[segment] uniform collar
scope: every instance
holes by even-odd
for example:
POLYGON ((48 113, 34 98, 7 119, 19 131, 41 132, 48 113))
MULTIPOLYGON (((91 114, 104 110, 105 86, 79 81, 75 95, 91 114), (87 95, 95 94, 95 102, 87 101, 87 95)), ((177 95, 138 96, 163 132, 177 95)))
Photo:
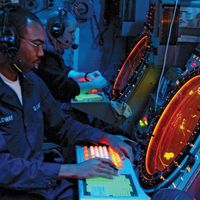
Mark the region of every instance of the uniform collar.
POLYGON ((7 104, 9 104, 15 107, 17 107, 21 109, 22 107, 22 106, 14 91, 7 85, 5 84, 1 78, 0 79, 0 101, 5 102, 7 104))
MULTIPOLYGON (((18 108, 22 109, 22 106, 14 91, 8 86, 4 83, 4 82, 0 77, 0 101, 4 102, 18 108)), ((31 88, 33 84, 28 74, 24 74, 19 76, 20 83, 22 90, 23 102, 23 106, 26 101, 26 97, 29 96, 29 92, 31 92, 31 88)))

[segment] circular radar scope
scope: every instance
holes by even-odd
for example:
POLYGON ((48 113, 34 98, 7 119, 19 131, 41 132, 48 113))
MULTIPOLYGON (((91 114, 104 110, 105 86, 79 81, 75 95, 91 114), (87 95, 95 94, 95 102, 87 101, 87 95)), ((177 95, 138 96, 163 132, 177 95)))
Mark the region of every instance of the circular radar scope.
POLYGON ((123 94, 124 91, 133 78, 134 77, 137 75, 137 71, 136 71, 144 58, 148 48, 149 50, 150 41, 150 37, 147 33, 143 33, 136 41, 136 45, 135 43, 134 47, 125 61, 120 70, 117 76, 112 89, 112 95, 111 99, 116 99, 123 94))
POLYGON ((150 124, 148 133, 148 137, 145 144, 141 154, 139 169, 139 177, 142 187, 150 191, 155 188, 159 188, 168 184, 172 183, 174 178, 177 177, 174 173, 178 172, 178 170, 184 158, 188 155, 192 148, 194 148, 194 144, 197 139, 199 135, 200 109, 200 69, 195 69, 189 74, 181 79, 177 81, 177 87, 171 92, 167 98, 164 106, 160 110, 150 124))

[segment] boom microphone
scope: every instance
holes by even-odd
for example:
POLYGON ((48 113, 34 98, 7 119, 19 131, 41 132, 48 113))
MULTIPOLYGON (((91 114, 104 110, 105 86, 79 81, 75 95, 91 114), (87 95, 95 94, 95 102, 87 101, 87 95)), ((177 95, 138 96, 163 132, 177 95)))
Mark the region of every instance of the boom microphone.
POLYGON ((71 45, 71 47, 74 51, 75 50, 78 48, 78 44, 74 43, 71 45))

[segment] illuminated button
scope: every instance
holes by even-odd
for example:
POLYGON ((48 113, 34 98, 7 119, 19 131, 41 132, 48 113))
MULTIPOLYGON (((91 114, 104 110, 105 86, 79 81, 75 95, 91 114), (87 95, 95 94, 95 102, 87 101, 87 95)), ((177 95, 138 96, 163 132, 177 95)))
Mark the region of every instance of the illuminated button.
POLYGON ((88 160, 89 159, 89 155, 88 148, 87 146, 84 146, 84 156, 85 160, 88 160))
POLYGON ((94 94, 99 93, 99 90, 97 89, 93 89, 88 93, 90 94, 94 94))
POLYGON ((99 149, 96 145, 94 148, 95 152, 95 157, 100 157, 99 149))
POLYGON ((122 162, 120 157, 118 153, 114 151, 111 147, 109 147, 109 151, 112 162, 116 165, 117 168, 122 168, 122 162))
POLYGON ((105 158, 103 153, 103 149, 101 145, 99 148, 99 153, 101 158, 105 158))
POLYGON ((187 170, 189 173, 191 170, 191 169, 188 165, 187 170))
POLYGON ((197 63, 193 61, 191 64, 192 67, 197 67, 197 63))
POLYGON ((90 146, 90 156, 91 158, 95 158, 95 151, 93 146, 90 146))
POLYGON ((104 158, 110 159, 109 158, 109 156, 108 151, 106 146, 103 146, 103 150, 104 158))

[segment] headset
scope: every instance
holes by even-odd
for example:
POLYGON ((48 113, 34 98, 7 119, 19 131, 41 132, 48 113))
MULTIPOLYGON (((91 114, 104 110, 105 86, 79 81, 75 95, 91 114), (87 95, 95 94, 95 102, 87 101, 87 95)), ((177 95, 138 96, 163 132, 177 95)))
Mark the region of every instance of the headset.
POLYGON ((17 51, 19 50, 20 42, 20 38, 15 26, 11 25, 10 20, 10 13, 16 10, 18 6, 17 4, 9 4, 5 6, 0 8, 0 53, 1 53, 9 58, 15 70, 21 74, 23 73, 23 71, 19 65, 20 61, 16 58, 17 51))
MULTIPOLYGON (((59 9, 58 12, 58 16, 57 16, 53 18, 52 17, 52 22, 54 23, 47 25, 47 28, 50 34, 53 38, 57 39, 62 36, 63 36, 64 33, 66 28, 65 20, 67 20, 64 18, 69 17, 68 15, 68 11, 64 9, 59 9)), ((78 44, 74 43, 71 46, 72 49, 74 50, 78 48, 78 44)))
POLYGON ((8 6, 1 7, 0 10, 0 18, 1 16, 0 23, 0 52, 5 55, 6 55, 11 59, 15 57, 17 52, 19 48, 20 41, 19 36, 17 32, 15 27, 12 25, 10 23, 9 17, 11 12, 16 9, 16 6, 14 5, 6 5, 8 6))
POLYGON ((53 23, 50 27, 50 31, 51 35, 55 38, 57 38, 63 35, 65 30, 64 17, 68 16, 67 15, 67 11, 65 9, 61 9, 57 12, 59 12, 58 15, 58 20, 53 23))

